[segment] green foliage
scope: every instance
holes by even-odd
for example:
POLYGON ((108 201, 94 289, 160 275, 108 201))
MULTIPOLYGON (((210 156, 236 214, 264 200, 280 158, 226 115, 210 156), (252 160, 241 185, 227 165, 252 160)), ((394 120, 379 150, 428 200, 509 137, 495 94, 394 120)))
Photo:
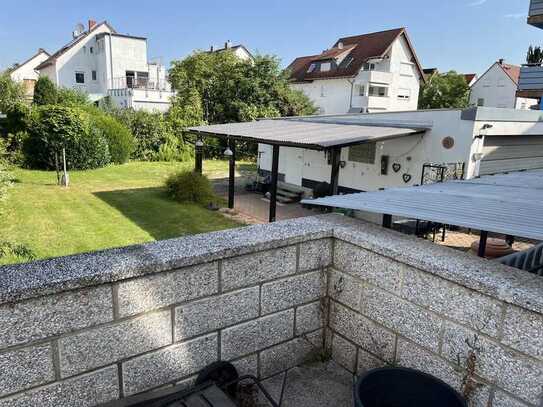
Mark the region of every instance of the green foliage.
POLYGON ((206 176, 190 171, 183 171, 170 175, 166 180, 165 184, 167 191, 171 198, 179 202, 184 203, 191 202, 203 205, 207 205, 215 199, 210 181, 206 176))
POLYGON ((432 76, 427 83, 422 86, 420 91, 419 104, 419 109, 463 108, 467 107, 469 102, 469 87, 464 76, 453 71, 451 71, 445 74, 432 76))
POLYGON ((57 95, 56 104, 71 107, 85 106, 90 104, 90 102, 87 94, 81 90, 64 88, 60 87, 62 88, 57 88, 57 95))
POLYGON ((537 47, 530 46, 527 53, 526 62, 528 64, 539 64, 543 63, 543 51, 540 46, 535 46, 537 47))
POLYGON ((115 118, 105 114, 97 109, 93 109, 93 113, 91 115, 92 124, 102 135, 107 141, 111 158, 111 162, 118 164, 127 163, 135 147, 135 142, 134 137, 129 129, 115 118))
POLYGON ((6 113, 14 104, 20 103, 24 101, 24 89, 22 84, 17 83, 12 80, 8 71, 0 72, 0 112, 6 113))
POLYGON ((194 156, 194 150, 189 145, 184 143, 182 139, 177 136, 172 134, 173 135, 169 135, 165 142, 159 147, 159 151, 155 154, 154 159, 156 161, 172 162, 175 161, 183 162, 192 161, 194 156))
MULTIPOLYGON (((8 188, 12 185, 13 179, 12 175, 9 169, 8 155, 6 147, 5 142, 0 139, 0 205, 7 195, 8 188)), ((1 206, 0 208, 0 215, 1 213, 1 206)))
POLYGON ((43 169, 55 169, 57 160, 60 164, 60 154, 65 147, 68 169, 87 169, 98 168, 109 163, 110 159, 109 147, 106 139, 100 130, 93 126, 89 114, 79 109, 60 106, 42 106, 36 110, 29 131, 29 136, 26 140, 23 147, 27 164, 32 168, 43 169))
POLYGON ((53 105, 57 103, 58 97, 58 91, 56 85, 47 77, 43 76, 38 79, 35 85, 34 92, 33 103, 38 106, 47 105, 53 105))
POLYGON ((291 89, 288 80, 288 73, 282 71, 277 58, 269 56, 257 56, 253 62, 240 60, 231 52, 213 53, 198 52, 181 61, 174 61, 169 75, 173 86, 178 92, 174 105, 191 105, 196 94, 203 109, 203 119, 209 123, 218 123, 235 122, 252 119, 259 115, 265 115, 260 117, 290 116, 311 114, 316 111, 310 100, 301 93, 291 89))

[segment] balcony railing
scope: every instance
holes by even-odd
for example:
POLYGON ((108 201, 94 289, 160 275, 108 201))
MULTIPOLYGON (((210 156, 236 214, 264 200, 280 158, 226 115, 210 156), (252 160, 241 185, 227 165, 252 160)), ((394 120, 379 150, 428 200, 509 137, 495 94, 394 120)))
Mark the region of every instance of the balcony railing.
POLYGON ((543 29, 543 0, 531 0, 528 19, 528 23, 536 27, 543 29))
POLYGON ((372 70, 374 71, 364 71, 359 74, 360 79, 367 82, 372 83, 391 84, 393 79, 393 75, 391 72, 387 72, 372 70))
POLYGON ((113 78, 112 85, 112 89, 133 89, 150 90, 154 90, 170 92, 171 90, 171 85, 168 81, 164 80, 155 80, 147 78, 123 77, 113 78))

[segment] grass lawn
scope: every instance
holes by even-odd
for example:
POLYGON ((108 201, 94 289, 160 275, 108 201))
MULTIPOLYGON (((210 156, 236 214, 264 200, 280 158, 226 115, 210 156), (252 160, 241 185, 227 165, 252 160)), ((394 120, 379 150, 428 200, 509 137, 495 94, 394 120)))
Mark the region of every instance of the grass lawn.
MULTIPOLYGON (((96 170, 70 172, 70 188, 62 188, 56 185, 56 176, 54 172, 26 170, 20 169, 13 171, 18 182, 9 190, 3 217, 0 221, 0 239, 26 245, 34 251, 38 258, 46 258, 128 245, 236 227, 237 223, 224 217, 220 214, 192 204, 179 204, 169 199, 162 186, 165 179, 171 173, 184 168, 192 168, 193 163, 164 163, 133 162, 123 165, 110 166, 96 170)), ((228 166, 226 161, 204 161, 204 172, 211 178, 222 178, 227 176, 228 166)), ((0 265, 20 261, 16 258, 6 257, 0 260, 0 265)), ((251 164, 241 164, 240 168, 251 169, 251 164)))

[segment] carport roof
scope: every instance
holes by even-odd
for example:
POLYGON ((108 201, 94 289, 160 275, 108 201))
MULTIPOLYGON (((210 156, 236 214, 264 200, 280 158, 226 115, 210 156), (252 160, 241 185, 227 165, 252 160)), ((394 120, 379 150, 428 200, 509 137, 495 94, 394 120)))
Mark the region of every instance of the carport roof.
POLYGON ((366 211, 434 222, 538 240, 543 240, 543 169, 490 176, 464 181, 453 181, 415 187, 393 188, 382 191, 327 197, 314 200, 306 200, 302 203, 324 206, 366 211))
POLYGON ((241 123, 237 123, 191 127, 189 131, 200 134, 224 137, 246 141, 250 141, 273 145, 303 148, 317 150, 322 150, 390 139, 420 134, 424 134, 429 127, 420 125, 399 126, 395 125, 359 123, 345 119, 307 118, 266 120, 241 123))

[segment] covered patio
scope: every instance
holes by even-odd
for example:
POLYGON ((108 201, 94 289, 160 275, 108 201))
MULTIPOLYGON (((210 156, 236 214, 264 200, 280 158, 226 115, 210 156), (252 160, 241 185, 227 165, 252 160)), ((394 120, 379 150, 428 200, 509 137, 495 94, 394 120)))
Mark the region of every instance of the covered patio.
POLYGON ((280 147, 290 147, 321 151, 325 151, 330 154, 330 195, 337 195, 340 170, 341 166, 340 157, 342 148, 367 143, 425 133, 428 128, 424 126, 403 127, 392 124, 387 125, 377 124, 360 124, 348 119, 319 117, 306 117, 300 118, 265 120, 243 123, 237 123, 194 127, 187 129, 198 136, 195 168, 197 172, 202 172, 202 150, 204 146, 203 137, 219 137, 227 140, 229 148, 224 152, 230 159, 228 207, 234 209, 236 146, 236 141, 251 142, 272 145, 272 163, 269 212, 268 222, 275 222, 277 215, 277 192, 280 147))
POLYGON ((384 227, 392 228, 392 216, 435 222, 445 225, 453 225, 481 231, 478 252, 479 257, 484 257, 489 232, 504 234, 510 242, 519 237, 543 241, 543 170, 515 172, 460 181, 454 181, 414 187, 394 188, 382 191, 327 197, 319 199, 302 201, 307 204, 363 211, 382 214, 384 227))

